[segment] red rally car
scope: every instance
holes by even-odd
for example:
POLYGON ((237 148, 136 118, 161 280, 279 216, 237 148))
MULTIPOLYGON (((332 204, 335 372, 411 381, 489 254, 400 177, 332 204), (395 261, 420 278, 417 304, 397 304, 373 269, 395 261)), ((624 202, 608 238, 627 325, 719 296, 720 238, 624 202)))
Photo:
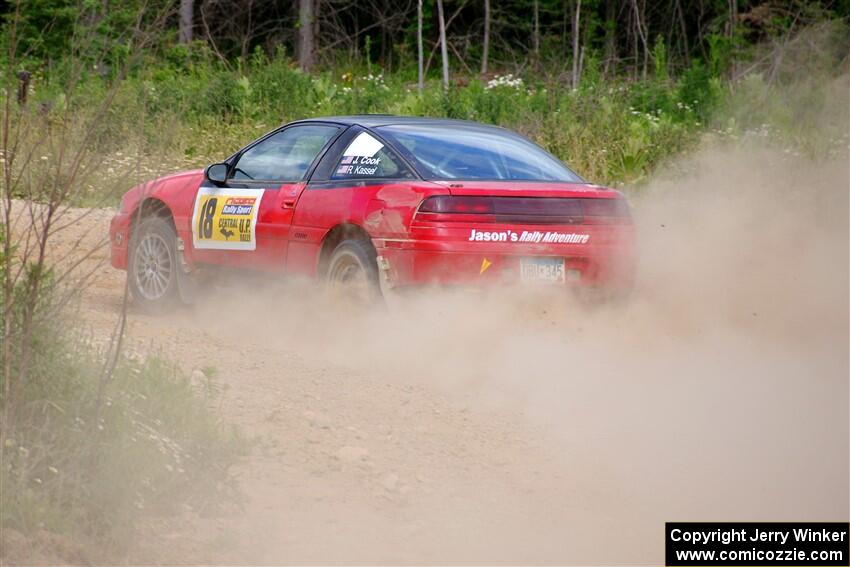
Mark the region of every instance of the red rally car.
POLYGON ((290 123, 256 140, 221 163, 144 183, 126 192, 110 227, 112 266, 127 270, 133 297, 145 308, 160 308, 185 296, 194 275, 212 266, 283 273, 318 278, 336 286, 350 286, 377 295, 387 288, 433 284, 543 283, 616 292, 629 290, 633 283, 635 260, 634 228, 626 199, 621 193, 586 182, 549 153, 523 137, 505 129, 456 120, 370 115, 303 120, 290 123))

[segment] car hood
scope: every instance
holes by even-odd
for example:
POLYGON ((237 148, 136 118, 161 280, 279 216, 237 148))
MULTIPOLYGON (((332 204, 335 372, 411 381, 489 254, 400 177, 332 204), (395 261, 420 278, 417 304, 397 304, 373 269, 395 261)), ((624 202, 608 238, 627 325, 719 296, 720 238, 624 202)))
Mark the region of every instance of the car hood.
POLYGON ((204 169, 198 169, 192 170, 184 171, 166 175, 158 178, 153 183, 168 183, 176 181, 188 177, 199 177, 203 175, 204 169))
POLYGON ((120 210, 124 212, 132 212, 143 198, 154 197, 168 201, 169 198, 187 191, 192 192, 196 189, 203 175, 203 170, 198 169, 171 174, 141 183, 128 190, 121 199, 120 210))

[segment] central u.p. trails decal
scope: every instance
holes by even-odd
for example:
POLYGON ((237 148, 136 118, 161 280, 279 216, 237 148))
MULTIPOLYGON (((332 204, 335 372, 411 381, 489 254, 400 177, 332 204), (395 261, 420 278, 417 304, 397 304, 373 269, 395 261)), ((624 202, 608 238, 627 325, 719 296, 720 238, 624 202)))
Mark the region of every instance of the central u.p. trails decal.
POLYGON ((196 197, 192 226, 194 248, 203 249, 242 250, 251 251, 256 249, 256 222, 260 205, 264 190, 202 187, 196 197))
POLYGON ((586 244, 590 238, 590 234, 584 234, 568 232, 552 231, 525 231, 519 232, 511 230, 493 231, 484 231, 472 229, 469 236, 468 241, 473 242, 498 242, 531 243, 576 244, 586 244))

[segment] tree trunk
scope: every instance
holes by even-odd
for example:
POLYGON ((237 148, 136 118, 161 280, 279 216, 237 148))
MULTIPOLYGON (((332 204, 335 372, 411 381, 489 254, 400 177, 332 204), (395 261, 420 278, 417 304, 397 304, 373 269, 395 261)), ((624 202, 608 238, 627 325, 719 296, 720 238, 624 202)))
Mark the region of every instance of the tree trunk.
POLYGON ((539 59, 540 36, 539 21, 539 0, 534 0, 533 5, 533 24, 532 45, 532 49, 534 57, 535 66, 539 59))
MULTIPOLYGON (((635 21, 636 34, 643 48, 642 78, 646 79, 647 73, 649 53, 647 34, 644 19, 644 12, 639 5, 638 0, 632 0, 632 4, 634 13, 635 21)), ((637 65, 637 60, 635 64, 637 65)))
POLYGON ((314 0, 313 13, 313 54, 317 53, 319 49, 319 38, 321 37, 320 26, 321 0, 314 0))
POLYGON ((299 66, 303 72, 310 71, 314 64, 315 55, 314 46, 314 37, 313 16, 314 0, 299 0, 299 22, 298 45, 298 58, 299 66))
POLYGON ((727 30, 727 34, 730 38, 734 35, 737 17, 738 8, 737 4, 737 0, 728 0, 729 12, 729 22, 727 30))
POLYGON ((690 57, 686 23, 684 17, 683 9, 679 0, 676 0, 675 8, 678 13, 678 21, 681 32, 680 40, 682 45, 682 55, 686 66, 690 66, 690 57))
MULTIPOLYGON (((388 67, 387 60, 387 22, 386 18, 380 18, 380 29, 381 45, 379 59, 379 65, 384 69, 391 71, 388 67)), ((385 2, 384 13, 390 13, 390 9, 385 2)))
POLYGON ((424 59, 423 36, 423 0, 418 0, 417 9, 417 52, 418 74, 418 89, 420 93, 424 91, 424 59))
POLYGON ((616 69, 617 47, 617 21, 618 17, 615 0, 606 0, 605 17, 605 42, 604 53, 605 61, 603 73, 607 77, 612 64, 616 69))
POLYGON ((184 44, 190 43, 193 39, 193 26, 194 4, 194 0, 180 0, 179 17, 179 43, 184 44))
POLYGON ((580 40, 580 24, 581 0, 576 0, 575 12, 573 22, 573 46, 572 55, 573 59, 572 64, 572 85, 573 89, 578 88, 581 73, 580 40))
POLYGON ((436 0, 438 11, 439 35, 440 39, 442 62, 442 82, 444 91, 447 91, 449 86, 449 67, 447 45, 445 19, 444 15, 443 0, 436 0))
POLYGON ((490 29, 491 11, 490 0, 484 0, 484 23, 483 46, 481 65, 481 74, 486 75, 488 71, 488 61, 490 37, 490 29))

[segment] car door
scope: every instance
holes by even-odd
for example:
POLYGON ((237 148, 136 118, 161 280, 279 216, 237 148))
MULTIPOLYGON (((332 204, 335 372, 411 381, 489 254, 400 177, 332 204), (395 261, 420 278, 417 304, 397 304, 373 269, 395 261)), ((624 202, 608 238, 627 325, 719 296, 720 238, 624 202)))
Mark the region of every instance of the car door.
POLYGON ((378 233, 384 236, 401 236, 406 230, 400 211, 409 212, 423 197, 410 183, 417 179, 413 171, 403 159, 373 133, 359 126, 353 126, 336 139, 332 147, 326 152, 310 177, 308 186, 301 195, 293 223, 293 238, 287 258, 287 272, 310 276, 315 275, 322 242, 329 230, 338 225, 347 223, 361 226, 370 233, 378 233))
POLYGON ((324 123, 303 123, 288 126, 270 134, 244 149, 229 161, 227 179, 223 186, 217 186, 206 180, 198 190, 193 208, 192 233, 193 258, 200 263, 248 267, 265 270, 279 270, 284 268, 291 225, 295 206, 304 188, 308 174, 319 158, 341 131, 341 126, 324 123))

